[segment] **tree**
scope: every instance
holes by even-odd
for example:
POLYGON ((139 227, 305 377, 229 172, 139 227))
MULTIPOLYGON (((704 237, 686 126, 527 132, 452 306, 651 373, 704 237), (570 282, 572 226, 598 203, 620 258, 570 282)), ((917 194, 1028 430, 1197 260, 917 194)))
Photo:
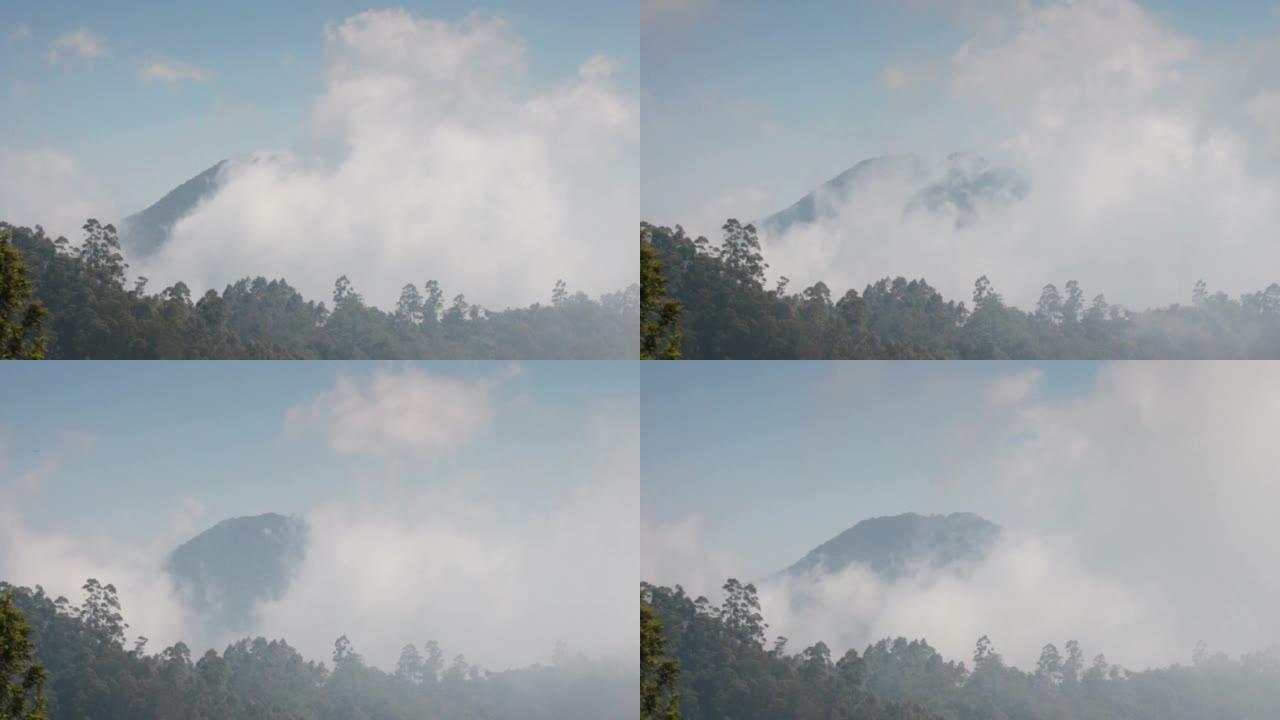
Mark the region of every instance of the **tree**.
POLYGON ((652 608, 644 599, 642 593, 640 623, 641 631, 640 684, 640 719, 645 720, 679 720, 681 716, 679 708, 680 700, 678 686, 679 664, 666 656, 666 641, 662 633, 662 626, 655 616, 652 608))
POLYGON ((21 610, 16 606, 11 591, 0 595, 0 718, 7 720, 44 720, 46 704, 44 688, 47 673, 43 667, 34 661, 34 645, 31 639, 31 630, 21 610))
POLYGON ((43 304, 37 301, 31 302, 32 290, 26 266, 19 252, 10 242, 11 234, 8 230, 0 231, 0 359, 42 359, 46 353, 47 340, 44 334, 44 323, 47 312, 43 304))
POLYGON ((663 359, 672 360, 681 358, 681 334, 679 323, 682 309, 680 303, 667 297, 667 281, 662 272, 662 266, 653 247, 646 240, 642 229, 640 248, 641 280, 640 286, 641 298, 641 313, 640 324, 641 340, 640 355, 642 359, 663 359))

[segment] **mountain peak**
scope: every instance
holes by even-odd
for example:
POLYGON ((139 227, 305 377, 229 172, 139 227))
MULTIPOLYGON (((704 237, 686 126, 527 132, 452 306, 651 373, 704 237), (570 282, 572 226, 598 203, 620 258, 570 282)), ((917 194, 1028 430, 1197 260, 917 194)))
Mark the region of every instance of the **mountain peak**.
POLYGON ((865 564, 879 576, 890 579, 913 573, 921 568, 962 567, 978 562, 999 536, 1002 528, 973 513, 957 512, 944 515, 922 515, 915 513, 876 517, 861 521, 819 546, 780 574, 788 576, 799 576, 817 573, 836 573, 853 564, 865 564))
POLYGON ((787 208, 756 222, 762 233, 778 236, 795 227, 834 219, 852 202, 881 188, 891 188, 905 199, 902 210, 904 214, 925 212, 951 218, 958 229, 976 222, 984 209, 1007 207, 1021 201, 1030 191, 1030 181, 1013 169, 993 166, 981 156, 967 152, 954 152, 939 161, 913 152, 875 157, 863 160, 829 180, 787 208))
POLYGON ((168 238, 174 226, 183 217, 191 212, 200 202, 214 193, 220 185, 222 172, 228 160, 222 160, 178 186, 147 208, 126 218, 120 223, 119 234, 122 246, 129 257, 143 257, 156 251, 168 238))
POLYGON ((179 546, 171 553, 165 568, 178 590, 187 597, 193 610, 218 628, 238 632, 251 628, 254 605, 282 597, 304 556, 307 528, 303 519, 272 513, 232 518, 220 522, 179 546))

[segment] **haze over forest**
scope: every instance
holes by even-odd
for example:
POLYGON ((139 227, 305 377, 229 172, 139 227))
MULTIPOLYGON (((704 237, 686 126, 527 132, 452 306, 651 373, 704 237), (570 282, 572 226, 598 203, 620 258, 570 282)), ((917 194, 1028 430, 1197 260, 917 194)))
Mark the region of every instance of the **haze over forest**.
POLYGON ((525 366, 501 363, 370 365, 357 363, 296 365, 172 364, 154 366, 84 363, 14 369, 12 401, 0 411, 5 505, 0 510, 0 573, 33 624, 36 656, 49 670, 52 718, 76 717, 88 693, 98 693, 110 717, 161 717, 172 692, 218 717, 264 717, 266 706, 286 707, 285 717, 338 717, 347 706, 385 717, 557 717, 556 711, 634 716, 635 639, 632 630, 637 478, 636 384, 633 374, 611 364, 525 366), (297 675, 247 684, 257 665, 287 656, 297 675), (223 686, 201 660, 208 650, 236 670, 223 686), (170 659, 193 689, 183 692, 164 668, 170 659), (217 715, 226 697, 257 710, 217 715), (170 420, 174 408, 201 408, 177 424, 170 420), (124 684, 123 677, 152 678, 153 685, 124 684), (289 644, 257 647, 253 637, 289 644))
POLYGON ((1244 0, 1205 6, 1180 0, 1080 0, 811 4, 800 10, 756 2, 654 3, 642 30, 643 92, 642 227, 651 227, 673 298, 683 305, 689 359, 1276 358, 1279 335, 1272 299, 1280 296, 1272 229, 1280 220, 1280 42, 1280 18, 1267 3, 1244 0), (729 226, 755 227, 750 240, 729 226), (662 238, 686 235, 689 246, 662 238))
MULTIPOLYGON (((123 288, 181 287, 195 298, 256 277, 287 282, 303 301, 328 302, 340 278, 369 306, 391 315, 400 311, 406 286, 423 295, 439 290, 435 320, 461 297, 463 315, 548 305, 557 284, 603 305, 635 283, 635 264, 629 239, 638 201, 636 69, 632 14, 620 3, 584 3, 533 15, 519 5, 477 11, 458 4, 373 10, 336 1, 283 13, 277 8, 243 7, 249 21, 230 24, 218 8, 195 8, 179 23, 159 6, 113 14, 94 7, 57 2, 0 11, 0 77, 13 123, 0 150, 0 222, 81 243, 88 218, 119 229, 123 288), (558 23, 562 14, 578 23, 568 33, 558 23)), ((380 326, 362 340, 367 351, 342 357, 545 357, 500 330, 462 349, 414 338, 402 354, 380 326)), ((616 318, 562 317, 557 324, 574 357, 635 356, 598 339, 601 333, 635 335, 634 322, 623 313, 616 318)), ((324 353, 282 336, 277 356, 327 357, 324 353)), ((36 298, 54 306, 64 292, 43 275, 34 282, 36 298)), ((114 312, 97 287, 79 291, 114 312)), ((27 250, 24 259, 42 269, 48 258, 27 250)), ((236 327, 241 344, 251 344, 253 331, 236 327)), ((237 349, 230 356, 263 356, 260 350, 237 349)))
POLYGON ((924 638, 948 660, 969 659, 978 638, 988 636, 1009 664, 1034 671, 1044 643, 1071 640, 1131 670, 1189 662, 1198 644, 1236 658, 1280 643, 1280 628, 1269 609, 1280 585, 1266 558, 1275 484, 1267 480, 1275 445, 1265 439, 1265 420, 1280 393, 1280 376, 1268 365, 1143 363, 992 364, 919 368, 898 363, 816 364, 773 363, 679 372, 645 364, 642 580, 718 600, 727 578, 755 584, 770 636, 787 636, 795 649, 824 641, 835 657, 890 637, 924 638), (696 448, 680 440, 691 428, 702 428, 696 448))

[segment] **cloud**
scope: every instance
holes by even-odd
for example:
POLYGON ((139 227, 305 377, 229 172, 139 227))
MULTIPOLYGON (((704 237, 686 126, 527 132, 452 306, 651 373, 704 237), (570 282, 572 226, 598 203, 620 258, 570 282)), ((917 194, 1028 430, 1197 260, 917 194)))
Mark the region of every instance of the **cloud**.
POLYGON ((431 458, 450 454, 460 449, 491 424, 495 415, 493 391, 502 378, 467 380, 437 375, 411 367, 398 370, 378 370, 367 381, 340 375, 334 388, 306 403, 289 408, 286 421, 292 429, 317 428, 327 435, 334 450, 338 453, 390 457, 431 458))
POLYGON ((724 580, 739 575, 742 566, 740 560, 732 554, 713 547, 706 538, 703 519, 698 515, 692 514, 672 524, 655 523, 647 520, 642 523, 641 532, 644 542, 640 560, 640 576, 642 580, 657 584, 680 584, 692 595, 714 597, 724 580))
POLYGON ((635 99, 614 87, 614 60, 601 55, 584 59, 577 73, 544 90, 525 82, 525 42, 504 19, 476 14, 457 22, 428 19, 395 10, 362 13, 326 27, 327 89, 314 105, 306 136, 295 149, 264 151, 233 159, 225 169, 218 192, 175 226, 172 238, 159 254, 137 263, 139 271, 165 284, 182 278, 196 288, 213 287, 249 274, 286 277, 310 297, 329 297, 335 277, 346 274, 371 303, 391 308, 403 283, 438 279, 448 293, 465 292, 470 301, 495 308, 545 300, 558 278, 590 294, 615 291, 636 281, 630 225, 638 219, 638 107, 635 99))
POLYGON ((23 23, 15 26, 11 31, 9 36, 12 41, 23 41, 31 38, 32 32, 30 25, 23 23))
POLYGON ((32 527, 25 511, 49 482, 56 482, 66 460, 92 451, 96 440, 90 435, 68 429, 46 455, 11 477, 5 464, 0 464, 0 490, 8 501, 0 506, 0 580, 19 586, 43 586, 52 597, 64 596, 77 605, 84 598, 80 588, 89 577, 115 585, 129 622, 128 638, 144 635, 152 640, 151 650, 185 639, 190 640, 194 617, 182 605, 161 568, 166 553, 188 529, 198 508, 185 501, 175 512, 171 526, 149 543, 130 544, 100 533, 75 534, 54 529, 32 527))
POLYGON ((137 75, 148 82, 160 81, 172 84, 183 81, 205 82, 212 78, 212 72, 208 69, 173 59, 157 59, 149 62, 139 68, 137 75))
MULTIPOLYGON (((950 659, 967 660, 978 637, 988 634, 1010 661, 1031 669, 1043 644, 1078 640, 1090 658, 1097 652, 1132 669, 1186 662, 1198 641, 1232 656, 1260 650, 1280 640, 1280 623, 1272 607, 1280 592, 1280 573, 1273 560, 1275 508, 1280 506, 1280 485, 1273 480, 1280 458, 1271 423, 1280 395, 1280 369, 1271 364, 1138 362, 1101 365, 1092 384, 1073 393, 1039 391, 1053 371, 1016 370, 988 384, 986 407, 979 403, 943 426, 954 425, 967 442, 938 449, 941 472, 928 493, 935 507, 973 509, 1005 527, 997 546, 973 570, 928 569, 887 581, 860 565, 808 578, 777 578, 758 583, 770 634, 791 637, 793 650, 823 639, 838 653, 891 636, 926 639, 950 659)), ((644 529, 645 562, 646 579, 687 584, 692 592, 709 592, 735 566, 714 560, 725 555, 686 527, 644 529)))
POLYGON ((436 638, 448 655, 464 651, 470 661, 494 670, 548 661, 557 642, 584 656, 634 659, 635 570, 638 556, 638 429, 633 408, 595 416, 581 437, 562 449, 565 464, 588 468, 587 477, 565 489, 546 482, 536 503, 492 491, 501 480, 488 472, 463 478, 435 477, 430 487, 399 485, 393 492, 369 493, 323 504, 306 513, 310 539, 306 560, 285 597, 260 609, 260 627, 288 638, 311 657, 326 657, 338 632, 345 633, 361 653, 381 667, 392 667, 402 644, 436 638))
POLYGON ((988 393, 988 400, 994 406, 1001 408, 1020 405, 1028 400, 1039 385, 1043 377, 1043 371, 1034 368, 1019 373, 1003 377, 992 383, 988 393))
MULTIPOLYGON (((435 468, 425 477, 420 466, 401 465, 375 483, 363 482, 358 469, 349 484, 308 502, 300 515, 308 526, 306 555, 284 596, 257 607, 252 633, 286 640, 311 659, 329 661, 335 639, 344 633, 367 661, 392 670, 402 645, 436 639, 449 658, 464 652, 468 661, 492 670, 550 662, 560 642, 570 653, 634 668, 639 648, 634 626, 637 598, 639 459, 638 397, 608 402, 561 417, 565 427, 552 448, 536 450, 537 458, 522 456, 468 466, 435 468), (544 451, 554 458, 552 471, 533 470, 545 460, 544 451)), ((178 500, 164 529, 148 540, 130 542, 93 532, 72 532, 29 524, 31 493, 17 494, 0 465, 0 493, 16 502, 0 504, 0 580, 27 586, 38 585, 79 602, 81 585, 88 576, 116 584, 132 635, 148 635, 152 652, 182 639, 196 656, 236 639, 207 629, 175 592, 162 566, 171 550, 220 518, 207 519, 200 497, 178 500)), ((389 423, 399 419, 419 428, 423 415, 386 401, 376 380, 358 391, 356 403, 384 403, 389 423)), ((353 432, 400 449, 402 440, 360 420, 353 432)), ((441 383, 404 373, 395 389, 414 393, 441 383)), ((57 482, 56 473, 47 473, 44 482, 57 482)))
POLYGON ((115 205, 106 189, 89 175, 74 157, 54 149, 46 148, 23 149, 0 144, 0 218, 15 225, 43 225, 53 236, 62 235, 74 239, 80 236, 80 229, 86 218, 95 217, 106 219, 112 217, 115 205))
MULTIPOLYGON (((1248 48, 1214 48, 1187 37, 1132 0, 1027 3, 986 16, 966 42, 933 68, 955 113, 937 122, 975 123, 983 155, 1030 178, 1030 195, 1009 207, 980 207, 976 222, 956 224, 954 213, 903 212, 922 184, 886 176, 845 197, 831 197, 828 218, 762 241, 773 271, 806 285, 820 279, 835 287, 860 287, 887 275, 923 276, 948 296, 966 300, 977 277, 987 275, 1006 298, 1024 308, 1033 307, 1042 284, 1077 279, 1085 291, 1136 309, 1187 300, 1197 279, 1231 294, 1256 291, 1275 281, 1280 251, 1270 239, 1280 218, 1280 139, 1271 108, 1280 56, 1271 39, 1248 48)), ((884 79, 900 86, 910 75, 895 68, 884 79)), ((934 160, 930 180, 946 171, 934 160)))
POLYGON ((87 27, 81 27, 57 37, 50 44, 46 57, 51 64, 66 64, 78 60, 89 61, 110 55, 110 50, 107 45, 105 37, 93 31, 87 27))

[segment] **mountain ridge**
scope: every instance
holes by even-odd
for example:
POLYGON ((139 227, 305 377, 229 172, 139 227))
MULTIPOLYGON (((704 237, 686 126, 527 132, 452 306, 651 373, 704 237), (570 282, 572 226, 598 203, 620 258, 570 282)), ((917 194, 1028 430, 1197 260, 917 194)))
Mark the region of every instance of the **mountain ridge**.
POLYGON ((837 573, 854 564, 865 564, 880 577, 892 580, 912 573, 923 567, 963 569, 979 562, 998 538, 1003 528, 975 514, 967 512, 955 512, 947 514, 924 515, 913 513, 875 517, 862 520, 816 547, 790 566, 775 574, 774 578, 797 578, 819 574, 837 573))

